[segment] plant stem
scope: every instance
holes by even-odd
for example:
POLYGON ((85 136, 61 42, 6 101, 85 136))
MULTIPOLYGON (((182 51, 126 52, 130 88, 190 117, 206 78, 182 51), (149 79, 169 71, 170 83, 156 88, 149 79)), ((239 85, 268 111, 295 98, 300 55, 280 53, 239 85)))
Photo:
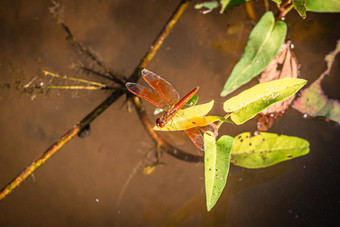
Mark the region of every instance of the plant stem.
POLYGON ((66 89, 73 90, 100 90, 104 88, 105 87, 91 86, 69 86, 65 85, 59 86, 54 85, 50 86, 45 86, 45 87, 43 86, 39 88, 52 89, 64 89, 68 90, 66 89))
POLYGON ((285 11, 286 14, 292 9, 294 8, 294 5, 292 4, 286 8, 285 11))
MULTIPOLYGON (((68 142, 78 134, 81 130, 87 126, 103 112, 114 102, 125 93, 121 90, 115 91, 84 118, 71 129, 67 132, 55 143, 26 168, 15 178, 4 187, 1 189, 0 196, 0 201, 4 198, 22 182, 41 166, 58 151, 68 142)), ((137 81, 140 70, 148 65, 151 60, 155 55, 162 43, 176 23, 186 8, 190 0, 182 0, 160 33, 138 65, 132 74, 128 79, 137 81)), ((91 52, 87 51, 88 49, 81 46, 76 47, 80 48, 89 55, 93 57, 98 64, 100 66, 107 69, 91 52)), ((67 26, 63 22, 62 25, 69 35, 71 35, 72 42, 76 45, 79 42, 75 42, 72 34, 67 26)), ((176 153, 174 150, 174 154, 176 153)))
POLYGON ((183 13, 184 11, 187 7, 191 0, 182 0, 175 10, 173 14, 169 19, 164 27, 163 27, 155 41, 152 44, 147 52, 141 60, 138 67, 136 67, 134 71, 130 77, 129 76, 128 81, 135 82, 138 80, 140 72, 143 68, 146 68, 149 63, 154 56, 162 44, 165 39, 173 28, 176 23, 183 13))
POLYGON ((269 11, 269 4, 268 0, 264 0, 265 10, 265 11, 269 11))
POLYGON ((279 13, 277 17, 275 18, 278 20, 280 20, 285 17, 285 16, 294 6, 295 5, 291 4, 291 0, 287 0, 287 1, 280 4, 277 4, 279 11, 279 13), (286 8, 285 8, 288 4, 289 6, 286 8), (289 5, 290 4, 292 5, 289 5))
POLYGON ((253 2, 251 1, 247 1, 249 2, 245 2, 246 11, 248 15, 249 19, 251 19, 253 21, 257 21, 257 19, 253 4, 253 2))
MULTIPOLYGON (((217 123, 216 124, 217 129, 225 122, 223 121, 220 121, 217 123)), ((231 115, 229 114, 227 114, 222 118, 229 119, 227 118, 231 115)))
POLYGON ((96 82, 83 79, 79 78, 75 78, 66 76, 62 76, 57 74, 52 73, 46 70, 43 70, 43 73, 46 75, 67 80, 75 81, 88 84, 93 85, 97 87, 107 87, 105 86, 107 85, 103 84, 96 82))

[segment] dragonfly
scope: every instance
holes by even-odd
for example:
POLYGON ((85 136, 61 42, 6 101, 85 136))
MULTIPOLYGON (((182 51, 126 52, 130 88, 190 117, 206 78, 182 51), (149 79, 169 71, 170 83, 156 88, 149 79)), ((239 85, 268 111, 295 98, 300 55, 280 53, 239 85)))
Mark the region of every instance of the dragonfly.
MULTIPOLYGON (((201 113, 197 114, 197 110, 194 112, 194 107, 190 107, 192 111, 187 108, 189 113, 188 119, 186 123, 187 126, 178 126, 174 120, 177 119, 181 119, 185 118, 182 109, 197 92, 200 87, 196 87, 181 99, 178 92, 175 89, 170 83, 158 75, 144 68, 141 72, 143 78, 150 86, 154 90, 137 83, 127 82, 126 86, 129 91, 134 94, 156 106, 165 110, 164 114, 160 117, 156 119, 156 125, 155 129, 161 130, 165 128, 169 128, 169 125, 175 124, 174 128, 179 128, 179 130, 184 130, 196 147, 204 151, 202 132, 209 130, 216 131, 213 124, 209 124, 216 119, 214 117, 210 122, 209 118, 202 118, 205 113, 201 113), (204 122, 198 123, 198 122, 203 119, 204 122), (198 119, 195 121, 191 119, 198 119)), ((212 108, 213 102, 212 102, 209 110, 212 108)))

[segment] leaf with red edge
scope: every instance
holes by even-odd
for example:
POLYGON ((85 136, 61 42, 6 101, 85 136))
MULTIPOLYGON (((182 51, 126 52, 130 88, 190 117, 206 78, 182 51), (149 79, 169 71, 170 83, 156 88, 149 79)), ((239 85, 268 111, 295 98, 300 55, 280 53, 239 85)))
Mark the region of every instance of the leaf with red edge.
POLYGON ((307 88, 301 91, 301 96, 294 102, 293 107, 302 113, 307 114, 313 117, 325 117, 336 122, 340 122, 340 105, 339 101, 330 99, 325 95, 322 89, 321 84, 322 79, 327 75, 329 75, 331 68, 334 63, 335 57, 340 51, 340 40, 338 40, 336 49, 330 53, 324 58, 327 63, 327 69, 322 73, 318 79, 307 88))

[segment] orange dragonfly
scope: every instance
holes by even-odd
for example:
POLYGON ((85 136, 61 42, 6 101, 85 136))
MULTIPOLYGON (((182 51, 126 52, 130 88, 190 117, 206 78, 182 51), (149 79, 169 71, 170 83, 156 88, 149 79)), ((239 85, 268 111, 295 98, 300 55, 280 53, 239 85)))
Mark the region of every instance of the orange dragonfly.
MULTIPOLYGON (((126 83, 127 89, 132 93, 144 99, 154 105, 161 108, 167 108, 162 117, 156 119, 156 125, 160 128, 164 127, 174 118, 181 108, 195 95, 199 88, 200 87, 196 87, 181 99, 178 93, 170 83, 156 74, 144 68, 141 73, 142 73, 143 78, 154 90, 151 89, 139 84, 130 82, 126 83)), ((193 127, 184 129, 185 132, 196 146, 199 150, 204 150, 203 145, 203 139, 202 132, 209 130, 216 131, 213 124, 207 124, 209 125, 193 127)), ((192 122, 193 125, 196 123, 192 122)))

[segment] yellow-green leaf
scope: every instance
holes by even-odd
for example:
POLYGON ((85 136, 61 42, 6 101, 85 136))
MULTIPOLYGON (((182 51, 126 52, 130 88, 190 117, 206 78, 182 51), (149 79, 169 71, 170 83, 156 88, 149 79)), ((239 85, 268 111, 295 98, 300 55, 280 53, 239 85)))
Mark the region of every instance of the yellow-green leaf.
POLYGON ((180 109, 175 117, 189 118, 200 117, 206 115, 212 108, 214 104, 214 100, 212 100, 209 102, 204 104, 198 105, 197 105, 183 109, 180 109))
POLYGON ((180 109, 172 119, 171 121, 170 121, 162 128, 156 126, 152 129, 162 131, 173 131, 184 130, 195 127, 200 126, 204 126, 209 124, 215 121, 221 120, 221 117, 215 116, 205 116, 212 108, 214 104, 214 100, 213 100, 208 103, 200 105, 198 105, 183 109, 180 109))
POLYGON ((283 100, 289 97, 298 91, 302 87, 306 84, 306 80, 294 78, 286 78, 259 84, 239 94, 224 102, 224 109, 226 113, 231 113, 231 118, 233 122, 237 124, 241 124, 248 120, 252 118, 257 114, 272 104, 283 100))
POLYGON ((204 157, 205 179, 206 201, 207 210, 210 211, 216 203, 222 192, 226 184, 230 163, 230 153, 234 140, 232 137, 224 135, 215 144, 215 138, 213 133, 208 131, 204 135, 204 145, 205 153, 204 157))
POLYGON ((235 137, 234 145, 233 145, 231 153, 231 162, 235 165, 241 166, 247 168, 261 168, 273 165, 277 163, 295 158, 300 156, 305 155, 309 152, 309 142, 301 138, 290 136, 283 135, 279 135, 271 133, 262 132, 255 136, 251 136, 251 132, 242 133, 235 137))
POLYGON ((223 13, 228 5, 231 1, 232 0, 222 0, 220 1, 221 7, 220 13, 223 13))
POLYGON ((157 131, 176 131, 185 130, 196 127, 200 127, 208 125, 216 121, 223 121, 227 122, 229 121, 223 118, 224 117, 216 116, 203 116, 201 117, 190 118, 186 119, 181 117, 177 117, 176 119, 169 122, 162 128, 155 126, 153 129, 157 131))

